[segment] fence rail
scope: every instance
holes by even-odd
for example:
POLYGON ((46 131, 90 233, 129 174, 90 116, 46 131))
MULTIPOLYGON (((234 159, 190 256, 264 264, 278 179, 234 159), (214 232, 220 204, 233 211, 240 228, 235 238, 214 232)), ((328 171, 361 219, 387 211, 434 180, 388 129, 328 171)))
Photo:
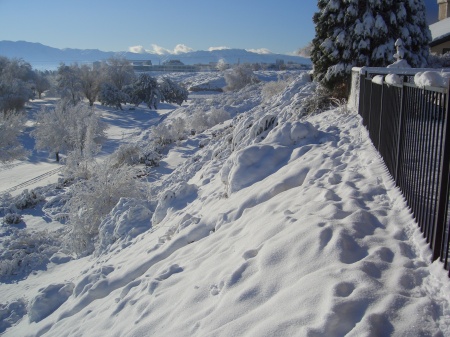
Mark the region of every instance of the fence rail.
POLYGON ((386 73, 363 68, 357 70, 359 78, 359 97, 356 103, 364 124, 368 129, 371 140, 381 155, 390 173, 403 194, 424 236, 432 249, 433 260, 440 259, 444 264, 445 270, 450 270, 450 243, 449 202, 450 193, 449 189, 450 153, 450 112, 449 89, 431 87, 419 88, 408 82, 408 77, 412 74, 404 74, 405 82, 401 85, 389 85, 385 82, 372 81, 372 76, 386 73))

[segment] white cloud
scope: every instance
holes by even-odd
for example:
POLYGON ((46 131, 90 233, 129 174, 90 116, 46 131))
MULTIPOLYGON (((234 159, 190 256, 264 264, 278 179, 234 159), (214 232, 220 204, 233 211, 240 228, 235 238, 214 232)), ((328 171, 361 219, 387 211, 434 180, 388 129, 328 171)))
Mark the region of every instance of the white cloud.
POLYGON ((133 53, 137 53, 142 54, 146 52, 146 51, 143 46, 139 45, 137 46, 133 46, 128 48, 129 52, 133 53))
MULTIPOLYGON (((183 44, 177 44, 173 50, 171 50, 155 44, 152 44, 150 50, 146 50, 146 53, 147 52, 159 55, 176 55, 193 51, 193 49, 183 44)), ((134 48, 136 47, 132 47, 130 48, 134 48)))
POLYGON ((189 52, 193 51, 193 49, 183 44, 177 44, 174 49, 173 54, 180 54, 189 52))
POLYGON ((231 48, 223 46, 218 46, 220 47, 210 47, 209 46, 208 51, 223 50, 231 49, 231 48))
POLYGON ((171 51, 163 47, 159 46, 155 44, 153 44, 151 45, 152 49, 148 51, 151 53, 154 53, 160 55, 172 54, 171 53, 171 51))
POLYGON ((258 49, 245 49, 249 52, 260 54, 273 54, 273 52, 272 52, 268 49, 264 48, 260 48, 258 49))

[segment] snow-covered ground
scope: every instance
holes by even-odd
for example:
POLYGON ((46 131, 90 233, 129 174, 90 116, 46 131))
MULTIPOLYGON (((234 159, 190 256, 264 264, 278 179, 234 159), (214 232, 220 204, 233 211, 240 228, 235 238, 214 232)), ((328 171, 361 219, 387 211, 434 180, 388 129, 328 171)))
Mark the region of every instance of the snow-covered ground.
MULTIPOLYGON (((44 258, 32 272, 23 270, 17 275, 2 278, 0 286, 0 331, 9 336, 329 336, 450 336, 450 282, 440 262, 430 264, 430 251, 400 194, 371 143, 358 115, 341 107, 311 116, 301 117, 303 104, 314 88, 308 75, 297 73, 283 91, 271 97, 261 94, 264 83, 233 93, 194 93, 189 103, 181 107, 167 105, 157 111, 141 108, 134 110, 116 111, 102 107, 104 118, 111 126, 102 156, 112 152, 122 143, 144 143, 151 137, 150 126, 171 121, 178 117, 189 119, 195 111, 215 108, 227 111, 234 118, 169 146, 159 167, 151 169, 147 178, 148 200, 122 199, 102 222, 99 242, 93 255, 76 260, 55 248, 48 260, 44 258), (138 235, 131 235, 133 229, 138 229, 138 235)), ((15 242, 27 231, 37 238, 43 229, 64 233, 65 223, 60 223, 50 207, 66 190, 40 189, 46 200, 32 209, 23 210, 24 221, 18 228, 1 227, 0 243, 15 242)), ((14 163, 0 167, 1 191, 16 186, 15 193, 35 185, 17 186, 56 168, 51 159, 42 158, 32 161, 14 163), (40 172, 39 165, 47 165, 40 172)), ((207 82, 206 74, 182 74, 178 79, 197 85, 207 82)), ((274 73, 258 73, 264 81, 277 79, 274 73)), ((40 241, 51 248, 50 235, 40 241)), ((214 84, 225 83, 219 78, 214 78, 214 84)), ((39 180, 44 185, 51 181, 39 180)))

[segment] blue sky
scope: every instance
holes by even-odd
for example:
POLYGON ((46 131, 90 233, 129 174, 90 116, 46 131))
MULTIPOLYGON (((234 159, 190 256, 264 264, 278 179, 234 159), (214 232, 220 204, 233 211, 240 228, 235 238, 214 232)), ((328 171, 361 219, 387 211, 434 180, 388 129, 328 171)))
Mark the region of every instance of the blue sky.
MULTIPOLYGON (((311 18, 317 9, 315 0, 177 0, 128 0, 124 1, 106 0, 0 0, 0 40, 37 42, 56 48, 98 49, 105 51, 125 51, 132 47, 136 50, 142 49, 163 52, 178 50, 207 50, 212 47, 222 47, 248 49, 267 49, 275 53, 289 54, 306 45, 314 36, 314 26, 311 18)), ((435 4, 438 0, 426 0, 427 4, 435 4)))

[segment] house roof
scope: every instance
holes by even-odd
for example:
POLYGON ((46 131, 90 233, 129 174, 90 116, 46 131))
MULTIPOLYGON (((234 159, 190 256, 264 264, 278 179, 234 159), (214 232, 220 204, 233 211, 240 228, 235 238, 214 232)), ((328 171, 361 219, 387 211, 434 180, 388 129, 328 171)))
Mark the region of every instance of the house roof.
POLYGON ((432 37, 432 41, 429 46, 434 46, 446 41, 450 41, 450 18, 446 18, 446 19, 441 20, 429 26, 429 28, 431 32, 432 37))

